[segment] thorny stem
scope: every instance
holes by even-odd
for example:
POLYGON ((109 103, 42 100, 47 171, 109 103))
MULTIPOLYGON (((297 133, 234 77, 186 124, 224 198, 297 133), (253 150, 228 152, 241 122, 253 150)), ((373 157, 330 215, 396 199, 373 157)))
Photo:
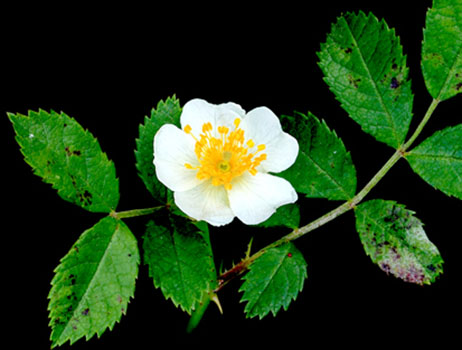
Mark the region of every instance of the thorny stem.
POLYGON ((434 99, 428 109, 424 117, 409 140, 403 146, 399 147, 389 160, 385 164, 357 195, 330 212, 310 223, 300 228, 294 230, 289 234, 276 241, 260 250, 251 256, 245 258, 231 269, 223 273, 218 279, 219 284, 215 292, 220 290, 232 279, 244 273, 251 264, 259 257, 264 254, 267 250, 281 245, 297 239, 316 229, 333 220, 343 214, 356 207, 388 172, 398 160, 405 156, 407 151, 421 133, 440 101, 438 99, 434 99))

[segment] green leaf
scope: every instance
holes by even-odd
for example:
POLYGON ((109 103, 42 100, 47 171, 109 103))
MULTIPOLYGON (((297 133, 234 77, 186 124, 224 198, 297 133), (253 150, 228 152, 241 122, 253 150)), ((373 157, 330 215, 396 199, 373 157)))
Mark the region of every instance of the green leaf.
POLYGON ((182 110, 178 99, 174 96, 164 101, 159 102, 156 109, 152 109, 150 117, 145 117, 144 123, 139 126, 139 137, 136 141, 136 148, 135 153, 137 170, 140 177, 149 191, 155 199, 164 204, 167 203, 167 188, 161 183, 157 179, 153 162, 153 144, 155 135, 162 125, 167 124, 172 124, 180 127, 180 116, 182 110))
POLYGON ((260 224, 256 226, 261 227, 275 227, 282 226, 294 229, 298 228, 300 224, 300 210, 298 204, 289 204, 278 208, 276 212, 267 220, 260 224))
POLYGON ((404 142, 412 117, 413 95, 406 65, 406 58, 403 54, 399 39, 383 20, 379 22, 373 14, 366 15, 361 12, 357 14, 348 13, 344 16, 339 17, 318 54, 320 60, 319 64, 325 76, 325 80, 343 107, 354 120, 361 126, 363 130, 391 147, 397 148, 404 142))
POLYGON ((35 174, 43 178, 44 182, 51 184, 58 192, 62 199, 76 204, 92 212, 110 212, 116 208, 119 200, 119 187, 114 165, 102 151, 97 140, 89 132, 85 130, 72 118, 63 113, 59 114, 53 111, 49 113, 39 109, 39 112, 30 111, 27 116, 19 114, 8 114, 16 133, 16 139, 27 162, 33 169, 35 174))
POLYGON ((422 177, 426 182, 450 196, 454 196, 462 200, 462 124, 452 127, 450 127, 436 133, 422 142, 422 143, 405 156, 414 171, 422 177))
POLYGON ((166 299, 170 298, 176 306, 191 314, 206 292, 208 294, 217 287, 217 277, 209 238, 208 227, 205 223, 193 223, 186 219, 178 216, 170 215, 167 222, 162 224, 151 220, 148 224, 143 243, 145 263, 149 266, 149 274, 153 278, 155 287, 160 288, 166 299))
POLYGON ((356 217, 356 226, 366 253, 383 271, 407 282, 419 284, 431 284, 443 272, 442 268, 443 260, 435 245, 427 238, 421 221, 413 216, 414 212, 408 210, 403 206, 393 201, 377 200, 372 200, 358 206, 355 211, 356 217))
POLYGON ((448 99, 462 92, 462 0, 434 0, 432 8, 428 11, 426 19, 426 27, 424 31, 424 39, 422 47, 422 70, 427 88, 432 97, 440 101, 448 99))
POLYGON ((244 282, 240 289, 244 293, 241 302, 247 301, 245 312, 247 317, 251 318, 257 316, 261 319, 271 312, 275 317, 282 306, 286 311, 291 301, 296 299, 300 291, 302 291, 304 282, 307 277, 307 265, 300 251, 290 242, 285 245, 269 249, 260 257, 250 265, 250 270, 243 278, 244 282))
POLYGON ((346 150, 342 140, 332 131, 328 127, 324 121, 320 122, 313 114, 309 113, 308 115, 298 114, 294 117, 282 116, 282 123, 285 131, 290 133, 298 140, 300 148, 299 154, 294 165, 280 174, 292 184, 297 192, 303 193, 309 198, 326 198, 332 200, 347 200, 354 197, 356 189, 356 171, 350 155, 346 150))
POLYGON ((136 239, 124 223, 111 217, 106 217, 89 230, 85 231, 66 256, 61 260, 61 264, 56 268, 49 297, 50 325, 52 329, 51 339, 53 346, 61 345, 69 340, 71 344, 85 336, 87 340, 96 334, 100 336, 107 328, 112 329, 116 321, 120 320, 121 316, 126 313, 128 302, 133 297, 140 259, 136 239))

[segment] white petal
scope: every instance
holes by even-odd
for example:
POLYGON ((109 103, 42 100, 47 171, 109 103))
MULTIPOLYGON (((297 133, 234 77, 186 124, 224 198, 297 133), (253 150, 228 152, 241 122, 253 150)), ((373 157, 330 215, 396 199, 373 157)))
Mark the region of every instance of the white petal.
POLYGON ((267 153, 267 159, 263 161, 258 169, 260 171, 278 173, 290 167, 296 160, 299 150, 299 146, 296 139, 283 131, 278 117, 269 109, 265 107, 260 107, 254 109, 248 113, 243 122, 243 127, 245 130, 246 139, 252 139, 256 145, 264 144, 266 147, 262 153, 267 153))
POLYGON ((219 110, 223 113, 227 114, 231 112, 233 113, 235 117, 237 117, 244 118, 246 113, 244 109, 239 105, 235 103, 231 102, 230 102, 218 105, 219 110))
POLYGON ((226 126, 231 129, 235 128, 233 123, 235 119, 242 119, 246 112, 238 105, 231 102, 223 104, 217 105, 209 103, 207 101, 200 99, 193 99, 186 103, 183 108, 182 114, 180 118, 181 125, 184 130, 186 125, 191 126, 193 135, 199 136, 202 132, 202 126, 206 123, 210 122, 213 127, 213 131, 212 133, 216 138, 218 135, 217 127, 221 126, 226 126))
POLYGON ((259 107, 250 111, 246 116, 243 121, 242 127, 244 130, 246 139, 250 138, 254 141, 256 145, 270 143, 274 138, 278 137, 283 131, 279 119, 271 110, 266 107, 259 107))
POLYGON ((154 163, 157 177, 165 186, 174 191, 183 191, 188 190, 196 186, 201 182, 196 178, 197 170, 192 170, 185 167, 186 162, 187 163, 197 167, 198 161, 194 151, 194 141, 191 136, 185 133, 174 125, 166 124, 159 129, 154 139, 154 163))
POLYGON ((279 136, 273 139, 273 140, 266 144, 266 149, 262 153, 267 153, 267 159, 262 162, 260 171, 277 173, 287 169, 294 164, 299 152, 299 145, 296 139, 292 136, 284 132, 282 132, 279 136))
POLYGON ((276 210, 280 206, 290 203, 294 203, 298 198, 297 194, 291 184, 286 180, 282 178, 267 174, 258 173, 254 176, 249 174, 245 174, 231 184, 234 186, 228 192, 229 199, 231 208, 235 215, 244 223, 250 225, 258 224, 268 219, 276 210))
POLYGON ((187 191, 179 192, 174 192, 174 197, 176 205, 185 213, 196 220, 203 220, 214 226, 220 226, 228 224, 233 220, 235 216, 230 207, 227 193, 223 186, 213 186, 211 181, 204 181, 199 185, 187 191))
POLYGON ((180 117, 180 121, 182 129, 187 125, 191 126, 193 135, 194 133, 197 137, 202 131, 203 124, 210 122, 214 125, 216 117, 216 106, 202 99, 193 99, 186 103, 183 107, 182 113, 180 117))

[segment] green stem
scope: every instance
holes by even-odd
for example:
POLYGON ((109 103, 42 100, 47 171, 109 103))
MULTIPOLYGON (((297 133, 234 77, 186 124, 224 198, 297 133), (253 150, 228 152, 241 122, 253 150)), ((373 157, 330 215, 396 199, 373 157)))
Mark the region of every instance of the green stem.
POLYGON ((420 134, 432 115, 434 111, 440 102, 440 100, 434 98, 426 113, 423 119, 416 129, 414 133, 406 143, 403 147, 404 150, 407 151, 420 134))
POLYGON ((113 212, 109 215, 117 219, 121 219, 130 218, 148 215, 153 213, 158 210, 159 210, 166 207, 164 206, 159 206, 155 207, 142 209, 137 209, 119 212, 113 212))
POLYGON ((201 320, 210 303, 211 299, 208 295, 206 297, 197 307, 192 313, 186 329, 187 333, 190 333, 197 327, 201 320))
POLYGON ((251 263, 263 254, 267 250, 281 245, 297 239, 316 229, 333 220, 343 214, 356 207, 389 171, 398 160, 402 158, 410 147, 420 134, 438 105, 439 100, 434 99, 428 109, 424 117, 409 140, 403 146, 399 148, 377 173, 355 197, 339 206, 335 209, 314 221, 300 228, 294 230, 289 234, 267 246, 251 256, 244 259, 238 264, 234 266, 231 270, 227 271, 219 277, 219 291, 231 279, 243 273, 251 263))

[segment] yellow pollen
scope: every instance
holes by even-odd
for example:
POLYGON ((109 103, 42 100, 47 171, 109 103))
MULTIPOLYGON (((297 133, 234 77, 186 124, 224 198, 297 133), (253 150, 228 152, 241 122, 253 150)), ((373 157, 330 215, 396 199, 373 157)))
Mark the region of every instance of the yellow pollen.
POLYGON ((192 136, 196 142, 195 147, 195 152, 199 165, 195 166, 188 163, 183 165, 188 169, 197 171, 196 177, 201 180, 210 180, 214 186, 223 186, 229 191, 232 187, 232 180, 242 175, 247 171, 252 175, 257 175, 257 167, 266 159, 267 154, 256 155, 267 147, 263 144, 258 145, 255 152, 251 153, 248 151, 255 147, 255 143, 252 139, 245 140, 244 131, 239 128, 241 120, 237 117, 233 123, 235 128, 232 130, 225 126, 218 126, 216 129, 217 133, 213 132, 214 128, 211 123, 204 123, 202 127, 202 133, 197 137, 191 133, 192 129, 190 125, 184 126, 184 132, 192 136))

